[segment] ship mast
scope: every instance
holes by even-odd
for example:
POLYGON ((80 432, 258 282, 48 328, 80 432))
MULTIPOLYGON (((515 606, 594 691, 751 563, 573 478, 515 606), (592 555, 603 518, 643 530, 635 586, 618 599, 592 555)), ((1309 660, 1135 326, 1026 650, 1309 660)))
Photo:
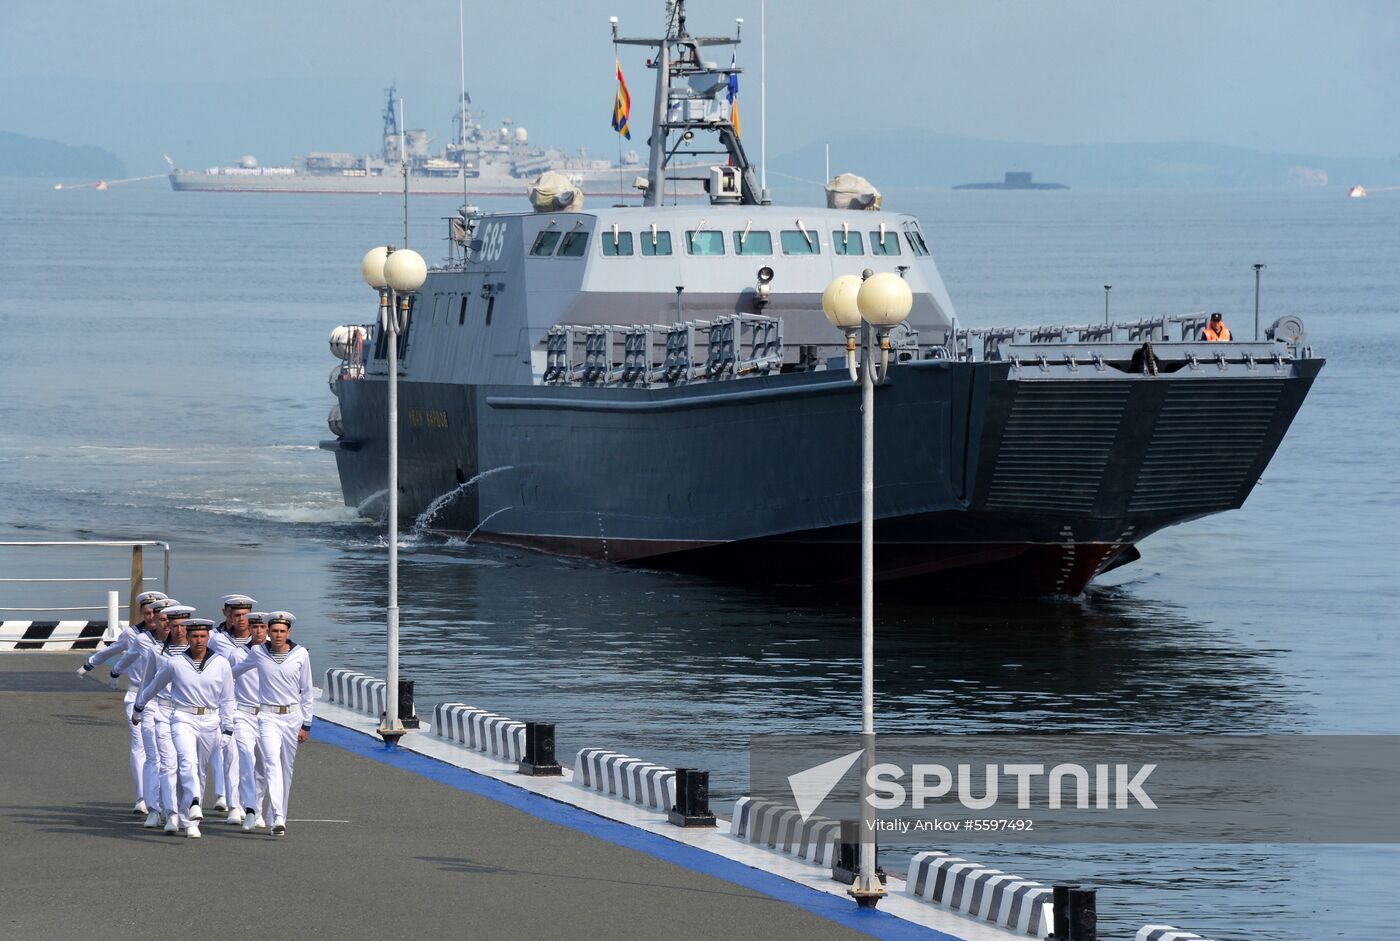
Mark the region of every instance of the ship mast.
POLYGON ((382 155, 385 161, 391 163, 396 162, 399 158, 398 152, 401 148, 402 141, 396 104, 396 84, 386 90, 387 101, 383 115, 384 122, 382 155))
MULTIPOLYGON (((669 166, 679 152, 685 156, 712 155, 724 158, 740 172, 742 204, 754 205, 761 202, 752 167, 737 133, 727 117, 719 119, 719 103, 724 97, 730 76, 743 73, 740 67, 704 61, 703 52, 710 47, 738 46, 741 40, 737 26, 734 37, 691 36, 686 28, 685 0, 667 0, 665 37, 661 38, 620 38, 613 23, 613 41, 617 44, 655 47, 656 54, 648 65, 657 71, 645 206, 661 204, 669 166), (711 149, 697 148, 694 143, 701 134, 715 133, 720 140, 711 149)), ((696 177, 674 171, 670 179, 708 179, 708 172, 696 177)))

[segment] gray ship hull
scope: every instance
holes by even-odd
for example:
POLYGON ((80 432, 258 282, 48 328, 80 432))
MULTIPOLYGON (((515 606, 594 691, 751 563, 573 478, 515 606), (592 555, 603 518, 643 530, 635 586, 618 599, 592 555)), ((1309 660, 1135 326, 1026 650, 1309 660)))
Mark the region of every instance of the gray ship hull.
MULTIPOLYGON (((645 389, 400 382, 401 513, 408 524, 437 502, 422 524, 435 531, 594 559, 714 573, 730 579, 827 584, 845 582, 858 570, 860 498, 858 392, 840 371, 774 375, 737 382, 645 389)), ((1010 363, 931 361, 900 365, 877 392, 876 571, 882 582, 923 590, 943 580, 1015 594, 1077 594, 1099 573, 1137 557, 1134 543, 1165 526, 1241 506, 1281 442, 1323 361, 1305 361, 1154 376, 1014 369, 1010 363)), ((385 381, 341 381, 344 434, 323 446, 335 451, 346 504, 382 514, 386 472, 385 381)))

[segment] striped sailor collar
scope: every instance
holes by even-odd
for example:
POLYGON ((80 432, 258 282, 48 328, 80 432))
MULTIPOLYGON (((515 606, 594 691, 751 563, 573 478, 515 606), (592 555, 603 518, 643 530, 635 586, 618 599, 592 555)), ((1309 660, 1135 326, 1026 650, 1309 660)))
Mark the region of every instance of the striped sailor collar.
POLYGON ((204 659, 196 662, 188 647, 182 651, 184 656, 188 658, 198 671, 202 673, 206 665, 216 656, 206 647, 204 659))

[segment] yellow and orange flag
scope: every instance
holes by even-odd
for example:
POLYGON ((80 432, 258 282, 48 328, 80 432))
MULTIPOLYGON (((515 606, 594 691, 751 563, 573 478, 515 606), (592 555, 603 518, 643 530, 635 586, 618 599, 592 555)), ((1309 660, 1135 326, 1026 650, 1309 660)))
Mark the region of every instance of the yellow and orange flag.
MULTIPOLYGON (((741 129, 738 100, 739 84, 737 71, 731 71, 728 77, 727 90, 727 98, 730 108, 730 121, 733 127, 736 137, 741 136, 741 129)), ((731 55, 731 70, 737 69, 737 61, 736 54, 731 55)))
POLYGON ((616 72, 618 83, 618 89, 615 100, 612 119, 612 128, 618 133, 630 140, 631 136, 629 127, 630 105, 630 96, 624 78, 619 59, 616 63, 616 72))

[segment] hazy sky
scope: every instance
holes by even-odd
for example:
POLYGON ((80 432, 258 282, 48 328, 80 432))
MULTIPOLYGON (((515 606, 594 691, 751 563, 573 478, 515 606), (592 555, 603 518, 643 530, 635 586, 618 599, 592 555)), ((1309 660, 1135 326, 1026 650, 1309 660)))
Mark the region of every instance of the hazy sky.
MULTIPOLYGON (((1400 154, 1400 1, 1362 0, 1335 3, 1289 0, 1076 0, 1072 2, 768 0, 769 157, 814 141, 839 141, 864 130, 914 127, 969 136, 1052 143, 1198 141, 1335 157, 1400 154)), ((191 167, 229 161, 247 151, 272 164, 312 149, 377 150, 382 88, 397 80, 411 127, 425 127, 438 141, 449 135, 458 83, 458 17, 456 1, 266 0, 208 3, 149 0, 121 4, 47 0, 7 6, 0 24, 0 129, 107 147, 138 173, 160 170, 162 152, 191 167)), ((533 140, 617 155, 608 123, 614 88, 607 16, 618 15, 625 34, 652 34, 662 18, 660 1, 467 0, 467 86, 488 121, 511 117, 531 130, 533 140)), ((736 16, 744 17, 742 110, 747 144, 758 146, 758 0, 691 0, 691 32, 729 31, 736 16)), ((652 76, 635 48, 622 55, 644 139, 652 76)))

